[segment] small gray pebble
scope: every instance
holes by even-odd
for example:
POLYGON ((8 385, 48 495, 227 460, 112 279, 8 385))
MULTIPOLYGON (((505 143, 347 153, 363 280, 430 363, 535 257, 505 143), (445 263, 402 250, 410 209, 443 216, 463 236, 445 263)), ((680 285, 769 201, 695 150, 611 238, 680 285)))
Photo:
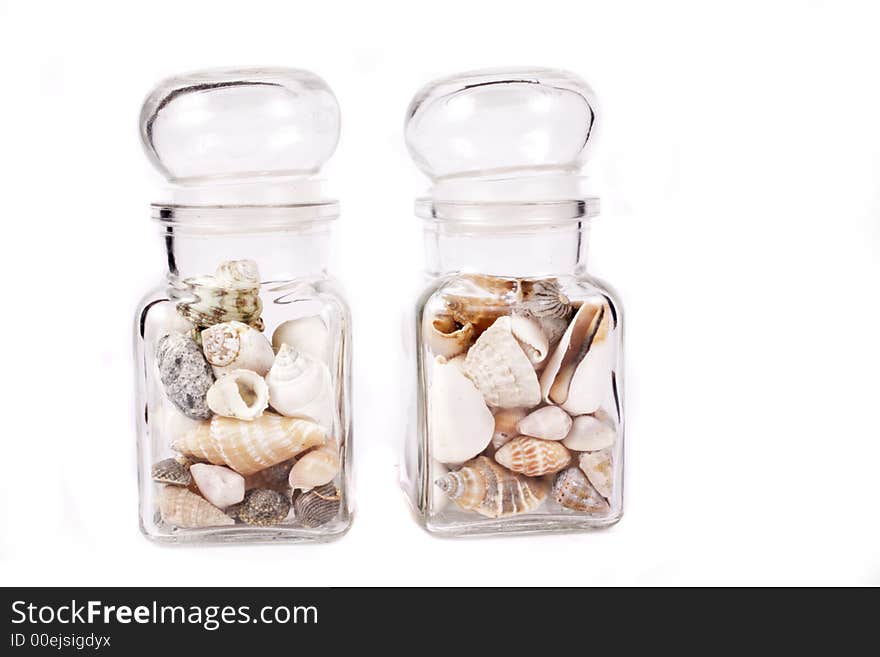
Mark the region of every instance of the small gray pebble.
POLYGON ((208 390, 214 382, 215 378, 212 368, 206 360, 200 347, 195 341, 185 335, 172 333, 164 336, 157 343, 156 358, 160 376, 168 398, 185 416, 198 420, 207 420, 213 415, 207 405, 206 396, 208 390))

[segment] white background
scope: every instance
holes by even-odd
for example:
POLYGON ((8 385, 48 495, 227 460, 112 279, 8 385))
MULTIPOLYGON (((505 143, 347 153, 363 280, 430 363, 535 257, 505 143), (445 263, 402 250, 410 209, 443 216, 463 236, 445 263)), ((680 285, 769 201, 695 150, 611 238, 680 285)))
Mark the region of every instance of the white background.
POLYGON ((870 2, 589 3, 585 2, 221 2, 0 2, 0 197, 3 287, 0 362, 0 584, 126 585, 880 584, 880 417, 878 413, 880 241, 880 62, 879 15, 870 2), (348 288, 355 319, 356 520, 350 534, 332 545, 199 548, 156 547, 138 534, 132 391, 132 317, 138 298, 162 276, 164 261, 148 208, 160 182, 143 157, 136 130, 140 101, 159 78, 190 69, 233 64, 277 64, 313 69, 333 86, 343 110, 343 136, 328 173, 342 202, 335 272, 348 288), (433 77, 475 68, 523 64, 557 66, 588 78, 602 101, 601 140, 592 171, 603 197, 603 215, 594 222, 589 269, 619 289, 627 309, 627 446, 626 515, 617 528, 594 534, 452 541, 429 537, 411 518, 397 484, 400 413, 400 320, 422 265, 420 225, 411 202, 428 185, 406 155, 402 134, 403 113, 414 90, 433 77))

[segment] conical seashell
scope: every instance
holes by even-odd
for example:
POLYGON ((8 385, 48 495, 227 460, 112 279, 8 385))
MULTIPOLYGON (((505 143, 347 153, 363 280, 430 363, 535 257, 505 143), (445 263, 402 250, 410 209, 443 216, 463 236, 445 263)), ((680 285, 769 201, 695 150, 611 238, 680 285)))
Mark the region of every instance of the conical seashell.
POLYGON ((217 415, 249 421, 261 415, 268 406, 269 394, 267 385, 263 378, 254 371, 241 369, 231 371, 219 378, 208 391, 206 399, 209 407, 217 415))
POLYGON ((311 451, 302 456, 294 465, 289 474, 289 484, 291 489, 307 491, 317 486, 330 483, 339 471, 340 463, 338 449, 334 443, 311 451))
POLYGON ((189 469, 186 464, 175 458, 168 458, 154 464, 151 469, 151 476, 153 480, 159 483, 168 484, 178 486, 188 486, 192 481, 192 477, 189 469))
POLYGON ((541 392, 537 376, 530 361, 511 332, 511 318, 505 316, 497 319, 478 339, 468 352, 465 362, 465 372, 481 392, 489 405, 503 408, 536 406, 541 400, 541 392))
POLYGON ((601 495, 607 499, 611 497, 613 481, 613 466, 611 450, 604 449, 596 452, 586 453, 581 454, 579 460, 579 465, 581 469, 585 474, 590 482, 601 495))
POLYGON ((558 282, 554 279, 540 279, 536 280, 521 280, 519 284, 519 290, 518 294, 522 310, 536 317, 566 318, 570 315, 572 307, 568 298, 561 292, 558 282))
POLYGON ((260 376, 265 376, 273 364, 275 355, 269 342, 263 333, 241 322, 232 321, 213 325, 201 332, 202 345, 206 359, 213 367, 214 372, 218 377, 235 370, 243 369, 255 372, 260 376))
POLYGON ((577 467, 573 466, 561 471, 555 478, 552 490, 554 498, 558 504, 566 508, 586 513, 590 515, 604 515, 610 512, 610 507, 608 503, 598 492, 588 480, 585 474, 577 467))
POLYGON ((483 455, 465 464, 459 469, 448 473, 437 480, 436 485, 463 510, 476 512, 490 518, 495 518, 530 512, 537 508, 546 497, 548 485, 541 479, 531 479, 508 470, 483 455))
POLYGON ((511 408, 509 409, 499 409, 494 415, 495 424, 492 445, 495 451, 521 433, 517 428, 519 421, 523 419, 527 413, 525 409, 519 408, 511 408))
POLYGON ((511 320, 511 331, 529 360, 538 370, 549 354, 549 342, 538 320, 534 318, 521 315, 512 315, 511 320))
POLYGON ((341 493, 333 483, 329 483, 299 494, 294 501, 294 510, 296 519, 305 527, 313 528, 325 524, 333 519, 338 514, 341 504, 341 493))
POLYGON ((194 456, 218 465, 227 465, 240 474, 247 475, 289 459, 306 450, 324 443, 326 435, 319 425, 307 420, 290 418, 267 412, 252 421, 244 421, 218 416, 198 428, 173 445, 174 449, 186 455, 194 456))
POLYGON ((165 486, 160 491, 158 497, 159 508, 162 520, 167 524, 182 528, 195 528, 217 526, 234 525, 234 520, 202 498, 186 488, 177 486, 165 486))
POLYGON ((283 522, 287 517, 291 507, 290 502, 286 496, 276 491, 268 489, 253 489, 247 491, 242 502, 227 510, 230 516, 238 519, 247 524, 255 526, 271 526, 283 522))
POLYGON ((493 436, 495 421, 480 392, 455 364, 438 357, 434 363, 428 395, 429 431, 431 456, 440 462, 458 464, 475 456, 486 448, 493 436))
POLYGON ((202 497, 215 506, 222 509, 242 501, 245 493, 245 481, 243 476, 228 468, 221 466, 197 463, 192 465, 190 469, 192 477, 202 497))
POLYGON ((572 320, 541 375, 541 391, 545 401, 555 403, 573 415, 592 413, 604 402, 608 394, 615 351, 614 341, 611 337, 613 314, 605 299, 585 301, 572 320))
POLYGON ((558 407, 548 406, 537 410, 525 417, 519 422, 517 427, 520 434, 555 441, 564 439, 569 433, 572 427, 572 419, 567 413, 558 407))
POLYGON ((422 335, 425 343, 429 348, 433 355, 451 358, 463 353, 473 342, 475 337, 475 329, 471 323, 460 325, 449 315, 435 315, 429 312, 424 312, 423 319, 422 335))
POLYGON ((276 352, 280 351, 282 345, 286 344, 298 351, 309 355, 329 365, 331 356, 331 345, 329 332, 323 320, 318 316, 309 316, 284 322, 277 327, 272 336, 272 346, 276 352))
POLYGON ((163 336, 158 342, 156 350, 156 363, 166 396, 183 414, 192 419, 201 420, 210 418, 212 414, 206 402, 206 393, 216 379, 210 365, 207 362, 199 346, 189 337, 176 333, 163 336))
POLYGON ((526 436, 522 436, 512 440, 500 448, 496 453, 494 458, 498 463, 514 472, 520 473, 532 477, 536 477, 557 472, 565 467, 571 461, 571 456, 567 449, 560 443, 556 441, 549 441, 526 436))
POLYGON ((218 323, 230 321, 239 321, 258 329, 262 328, 261 312, 262 304, 259 294, 260 290, 260 282, 256 264, 248 259, 221 263, 214 275, 199 276, 184 280, 184 287, 191 297, 177 304, 177 309, 180 314, 198 327, 207 327, 218 323))
POLYGON ((602 419, 605 415, 599 416, 600 411, 594 415, 584 415, 574 418, 570 432, 562 442, 568 448, 575 451, 594 451, 604 449, 614 444, 616 437, 616 430, 609 420, 602 419))
POLYGON ((328 431, 333 427, 333 402, 331 374, 326 363, 283 343, 266 378, 269 392, 269 402, 273 409, 286 416, 311 419, 317 422, 328 431))

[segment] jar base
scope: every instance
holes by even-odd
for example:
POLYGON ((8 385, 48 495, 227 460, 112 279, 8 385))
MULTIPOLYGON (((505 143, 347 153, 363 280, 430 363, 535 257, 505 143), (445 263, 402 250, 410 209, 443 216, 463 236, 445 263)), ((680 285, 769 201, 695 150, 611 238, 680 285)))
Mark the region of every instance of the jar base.
POLYGON ((601 518, 578 518, 568 514, 554 514, 523 516, 519 518, 511 517, 496 519, 484 518, 472 521, 438 522, 429 518, 423 518, 421 524, 425 530, 435 536, 448 537, 460 537, 494 535, 543 534, 562 533, 579 533, 611 527, 621 520, 623 512, 601 518))
POLYGON ((221 527, 212 527, 193 529, 177 529, 163 530, 156 528, 152 532, 142 525, 140 528, 143 535, 152 542, 162 545, 245 545, 287 543, 325 543, 334 541, 345 535, 350 529, 354 516, 350 514, 346 519, 338 521, 332 525, 311 529, 300 527, 256 527, 240 525, 221 527))

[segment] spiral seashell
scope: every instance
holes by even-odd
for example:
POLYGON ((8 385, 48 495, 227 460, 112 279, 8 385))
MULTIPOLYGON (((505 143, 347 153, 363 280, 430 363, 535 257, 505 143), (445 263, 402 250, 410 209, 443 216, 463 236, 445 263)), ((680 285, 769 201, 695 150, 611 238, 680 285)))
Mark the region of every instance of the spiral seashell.
POLYGON ((247 524, 255 526, 271 526, 281 523, 287 518, 291 506, 287 497, 276 491, 268 489, 253 489, 247 491, 242 502, 227 510, 227 512, 231 517, 236 518, 247 524))
POLYGON ((222 509, 242 501, 245 493, 245 482, 244 477, 228 468, 221 466, 197 463, 192 465, 190 469, 193 480, 197 487, 200 494, 209 502, 218 508, 222 509))
POLYGON ((568 435, 572 427, 572 419, 567 413, 558 407, 552 406, 547 406, 534 411, 519 421, 517 428, 519 433, 525 435, 552 441, 562 440, 568 435))
POLYGON ((205 423, 173 445, 174 449, 185 455, 198 457, 217 465, 226 465, 242 475, 248 475, 287 460, 308 449, 324 443, 326 434, 316 423, 307 420, 290 418, 267 412, 252 421, 243 421, 215 415, 210 423, 205 423))
POLYGON ((305 527, 314 528, 325 524, 335 518, 339 511, 341 504, 341 492, 333 483, 329 483, 299 494, 294 501, 294 510, 296 519, 305 527))
POLYGON ((456 364, 438 356, 434 363, 428 397, 429 431, 431 456, 444 463, 460 463, 472 458, 484 450, 492 439, 495 421, 480 392, 471 381, 464 375, 456 364))
POLYGON ((464 366, 465 373, 474 383, 481 392, 489 405, 503 408, 536 406, 541 400, 541 392, 537 376, 530 361, 511 332, 511 318, 505 316, 497 319, 477 340, 468 352, 464 366))
POLYGON ((333 403, 332 386, 330 370, 324 362, 297 350, 283 343, 266 378, 269 394, 269 402, 273 409, 286 416, 305 418, 313 420, 329 431, 333 425, 333 403))
POLYGON ((162 337, 157 343, 156 354, 156 362, 166 397, 187 417, 196 420, 202 420, 210 418, 212 414, 207 404, 206 397, 208 390, 214 382, 215 376, 198 345, 187 336, 175 332, 162 337))
POLYGON ((158 500, 161 519, 167 524, 182 528, 194 528, 233 525, 235 521, 198 495, 183 487, 175 486, 164 486, 159 493, 158 500))
POLYGON ((554 481, 552 489, 553 496, 557 503, 566 508, 586 513, 590 515, 606 515, 611 511, 608 503, 591 484, 584 473, 578 467, 573 466, 559 472, 554 481))
POLYGON ((275 330, 272 337, 272 346, 276 353, 280 351, 281 347, 285 344, 299 352, 304 353, 329 365, 331 356, 331 343, 329 331, 323 320, 318 316, 310 316, 282 322, 275 330))
POLYGON ((571 459, 571 455, 561 443, 525 436, 520 436, 507 443, 497 451, 494 458, 498 463, 514 472, 520 473, 532 477, 536 477, 557 472, 567 466, 571 459))
POLYGON ((548 486, 543 479, 531 479, 510 471, 486 457, 481 456, 466 463, 458 470, 450 472, 436 480, 436 485, 462 510, 475 512, 488 518, 497 518, 530 512, 542 504, 547 495, 548 486))
POLYGON ((613 482, 613 463, 611 450, 606 449, 595 452, 580 454, 579 463, 580 468, 594 487, 601 495, 607 499, 611 497, 613 482))
POLYGON ((168 484, 178 486, 189 486, 192 481, 192 477, 189 469, 186 464, 175 458, 168 458, 154 464, 151 469, 151 476, 153 480, 158 483, 168 484))
POLYGON ((291 489, 307 491, 317 486, 329 483, 335 477, 340 467, 339 453, 335 443, 311 451, 302 456, 294 465, 290 472, 289 483, 291 489))
POLYGON ((436 315, 426 311, 423 316, 422 338, 433 354, 447 358, 452 358, 462 353, 473 343, 475 336, 475 330, 473 324, 469 323, 462 325, 458 324, 450 315, 436 315))
POLYGON ((177 309, 180 314, 198 327, 208 327, 218 323, 230 321, 238 321, 252 326, 259 330, 263 329, 260 314, 262 310, 262 302, 259 295, 260 283, 256 263, 246 260, 221 262, 214 275, 198 276, 183 281, 191 297, 177 304, 177 309))
POLYGON ((520 315, 512 315, 511 320, 511 332, 534 367, 538 370, 549 354, 549 341, 539 321, 531 317, 520 315))
POLYGON ((499 409, 494 415, 495 426, 492 441, 492 446, 496 450, 517 436, 521 433, 517 428, 518 424, 526 415, 526 410, 521 408, 512 408, 508 409, 499 409))
POLYGON ((271 367, 274 360, 274 353, 268 339, 259 331, 241 322, 232 321, 213 325, 201 332, 201 340, 206 360, 212 365, 215 375, 219 377, 235 370, 250 370, 264 377, 271 367))
POLYGON ((556 318, 566 318, 571 314, 572 306, 568 298, 561 292, 558 282, 554 279, 538 279, 536 280, 523 280, 519 281, 518 297, 523 311, 537 318, 547 317, 556 318))
POLYGON ((206 398, 209 408, 217 415, 249 421, 261 415, 268 406, 268 388, 263 378, 252 370, 233 370, 221 377, 209 388, 206 398))

